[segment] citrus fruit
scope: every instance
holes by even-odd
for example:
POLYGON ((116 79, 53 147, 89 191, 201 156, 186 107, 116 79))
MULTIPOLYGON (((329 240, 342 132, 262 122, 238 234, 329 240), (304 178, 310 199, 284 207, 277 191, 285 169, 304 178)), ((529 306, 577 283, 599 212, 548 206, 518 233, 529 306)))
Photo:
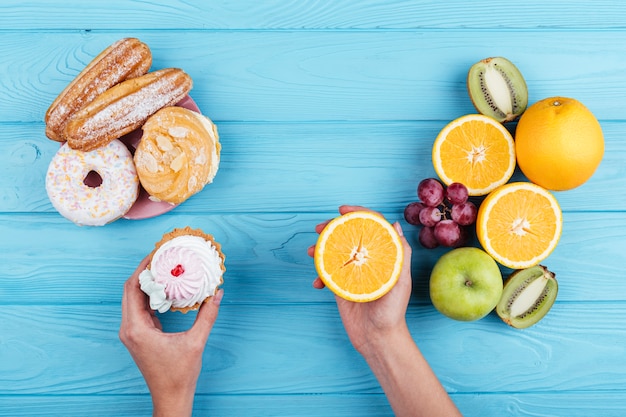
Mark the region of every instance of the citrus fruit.
POLYGON ((547 257, 554 249, 559 241, 562 229, 562 213, 556 198, 546 189, 533 183, 527 182, 514 182, 502 186, 490 193, 480 205, 477 217, 476 226, 477 237, 484 250, 502 265, 515 269, 521 269, 536 265, 547 257))
POLYGON ((535 103, 524 112, 517 125, 515 137, 517 162, 521 170, 529 180, 550 190, 568 190, 581 185, 591 177, 601 162, 604 152, 604 139, 600 124, 593 114, 581 103, 574 99, 562 97, 550 97, 535 103))
POLYGON ((398 280, 403 262, 403 249, 401 240, 395 229, 379 214, 367 211, 356 211, 347 213, 332 220, 321 232, 315 247, 314 260, 319 277, 332 292, 346 300, 361 302, 372 301, 386 294, 398 280))
POLYGON ((491 117, 475 114, 463 116, 452 121, 441 130, 434 142, 432 153, 432 157, 434 168, 441 180, 447 185, 456 182, 464 184, 468 189, 470 196, 478 196, 487 194, 510 179, 515 169, 515 147, 512 135, 503 125, 491 117))

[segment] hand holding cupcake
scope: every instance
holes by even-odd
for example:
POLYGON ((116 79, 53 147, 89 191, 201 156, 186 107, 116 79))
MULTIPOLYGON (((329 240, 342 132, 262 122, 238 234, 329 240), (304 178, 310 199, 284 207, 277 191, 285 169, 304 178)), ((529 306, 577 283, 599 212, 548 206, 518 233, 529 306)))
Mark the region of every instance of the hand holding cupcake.
POLYGON ((221 250, 220 244, 216 242, 213 237, 199 229, 186 228, 176 229, 164 235, 150 255, 150 262, 145 269, 140 273, 139 278, 141 288, 149 297, 149 304, 152 309, 163 313, 169 310, 185 312, 198 309, 203 302, 213 296, 223 282, 224 264, 225 257, 221 250))

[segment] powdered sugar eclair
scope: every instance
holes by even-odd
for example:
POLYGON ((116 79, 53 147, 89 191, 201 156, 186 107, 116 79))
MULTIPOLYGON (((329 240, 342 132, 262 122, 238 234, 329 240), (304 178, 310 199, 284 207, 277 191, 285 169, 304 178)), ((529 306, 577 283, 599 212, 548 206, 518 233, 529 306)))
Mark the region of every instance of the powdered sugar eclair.
POLYGON ((149 296, 149 302, 152 309, 163 313, 169 310, 185 312, 198 309, 203 302, 213 296, 223 282, 223 275, 225 271, 224 261, 225 257, 221 250, 221 245, 214 240, 213 236, 205 233, 201 230, 186 227, 176 229, 164 235, 156 245, 150 256, 150 262, 145 270, 140 273, 139 277, 141 289, 149 296))
POLYGON ((191 77, 180 68, 164 68, 119 83, 100 94, 91 102, 77 111, 67 123, 64 129, 64 136, 71 148, 86 151, 92 150, 105 145, 111 141, 140 128, 148 118, 163 107, 172 106, 182 100, 192 88, 193 84, 191 77))
POLYGON ((149 47, 138 39, 134 38, 123 38, 109 46, 91 61, 59 95, 53 102, 45 114, 46 134, 50 139, 62 142, 66 140, 63 132, 70 119, 82 108, 90 103, 98 96, 115 85, 127 79, 141 76, 148 71, 152 63, 152 56, 149 47))

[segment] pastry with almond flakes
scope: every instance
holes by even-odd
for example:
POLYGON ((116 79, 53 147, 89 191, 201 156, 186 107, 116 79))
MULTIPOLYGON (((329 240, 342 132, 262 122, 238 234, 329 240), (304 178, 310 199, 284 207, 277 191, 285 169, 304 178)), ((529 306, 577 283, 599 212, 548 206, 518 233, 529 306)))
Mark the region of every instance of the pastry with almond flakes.
POLYGON ((163 201, 173 204, 180 204, 201 190, 214 179, 219 167, 221 146, 217 128, 207 116, 181 107, 173 106, 162 109, 149 118, 143 126, 143 134, 135 152, 134 161, 141 184, 152 200, 163 201))

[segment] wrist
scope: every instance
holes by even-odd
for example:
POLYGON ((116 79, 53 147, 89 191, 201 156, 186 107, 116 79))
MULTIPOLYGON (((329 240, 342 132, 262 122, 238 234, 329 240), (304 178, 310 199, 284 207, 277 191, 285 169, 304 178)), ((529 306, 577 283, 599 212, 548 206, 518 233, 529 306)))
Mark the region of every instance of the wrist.
POLYGON ((409 416, 413 417, 418 416, 461 416, 445 390, 416 345, 406 325, 393 330, 383 339, 377 338, 364 349, 362 353, 385 393, 396 416, 400 417, 409 416))
POLYGON ((380 331, 368 338, 367 342, 360 346, 358 350, 367 362, 380 359, 390 352, 390 349, 402 348, 406 343, 413 344, 413 340, 406 323, 403 322, 392 328, 387 329, 384 331, 380 331))
POLYGON ((187 417, 192 415, 195 389, 193 390, 174 390, 165 394, 152 395, 153 409, 153 417, 163 417, 174 416, 187 417))

